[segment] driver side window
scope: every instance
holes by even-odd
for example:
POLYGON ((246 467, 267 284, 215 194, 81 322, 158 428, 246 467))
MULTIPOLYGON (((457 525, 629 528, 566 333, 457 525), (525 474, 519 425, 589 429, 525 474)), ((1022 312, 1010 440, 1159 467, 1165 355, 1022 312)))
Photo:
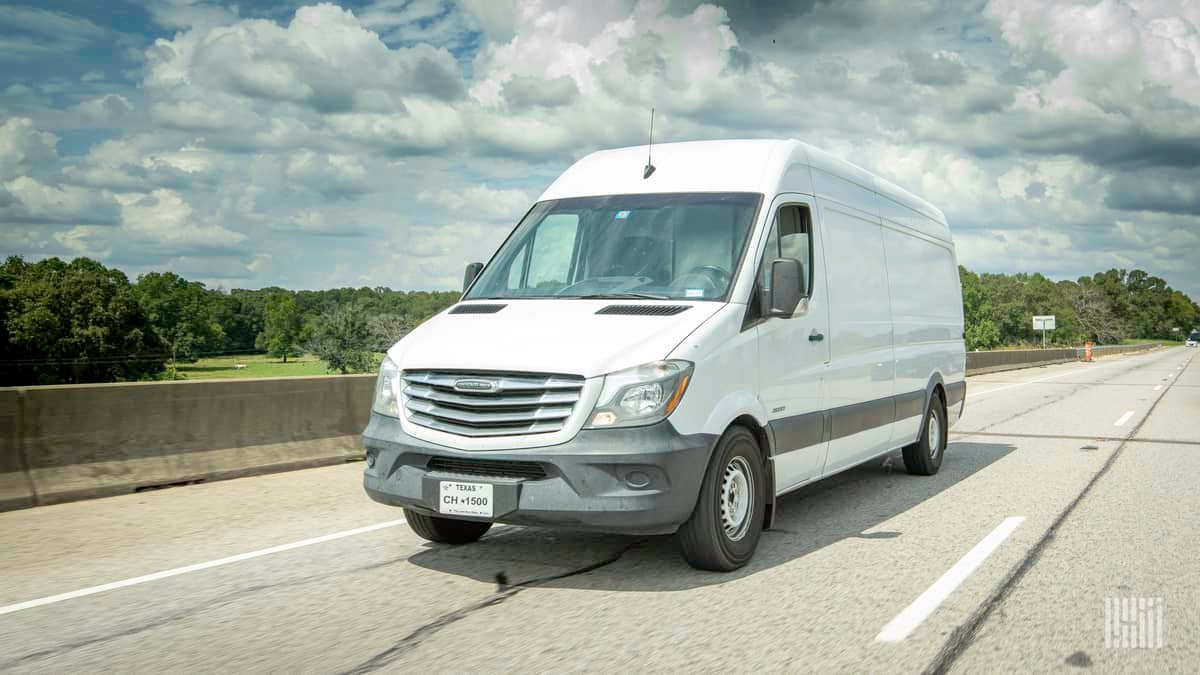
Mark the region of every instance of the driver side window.
POLYGON ((772 261, 779 258, 793 258, 800 261, 803 271, 802 279, 804 296, 811 295, 813 258, 812 253, 812 228, 809 210, 805 205, 785 205, 779 209, 772 224, 767 243, 758 271, 758 285, 764 292, 770 290, 772 261))

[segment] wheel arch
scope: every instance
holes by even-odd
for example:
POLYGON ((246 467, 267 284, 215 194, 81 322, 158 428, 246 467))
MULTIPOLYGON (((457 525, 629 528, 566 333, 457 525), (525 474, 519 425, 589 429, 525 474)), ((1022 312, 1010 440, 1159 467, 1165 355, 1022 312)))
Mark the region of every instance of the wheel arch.
POLYGON ((923 415, 928 414, 929 408, 933 401, 935 395, 940 397, 941 402, 944 413, 947 399, 945 389, 945 381, 942 375, 939 371, 935 371, 931 375, 926 387, 925 404, 923 411, 923 415))

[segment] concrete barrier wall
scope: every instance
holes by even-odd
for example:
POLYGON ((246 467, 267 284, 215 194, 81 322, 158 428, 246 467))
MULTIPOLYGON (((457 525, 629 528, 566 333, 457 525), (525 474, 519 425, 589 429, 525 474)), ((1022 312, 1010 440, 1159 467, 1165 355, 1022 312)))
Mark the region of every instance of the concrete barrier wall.
MULTIPOLYGON (((986 351, 968 352, 966 366, 968 375, 973 375, 1074 361, 1084 359, 1084 348, 1076 348, 986 351)), ((1101 346, 1093 347, 1093 358, 1101 358, 1108 355, 1144 351, 1161 347, 1159 342, 1150 344, 1101 346)))
POLYGON ((1073 361, 1077 360, 1076 350, 1072 348, 1062 349, 1030 350, 1008 350, 968 352, 966 366, 968 375, 972 375, 1023 368, 1035 365, 1046 365, 1073 361))
POLYGON ((363 457, 359 435, 368 420, 375 375, 246 380, 75 385, 0 389, 0 422, 4 431, 0 448, 0 510, 131 492, 142 488, 339 463, 363 457))

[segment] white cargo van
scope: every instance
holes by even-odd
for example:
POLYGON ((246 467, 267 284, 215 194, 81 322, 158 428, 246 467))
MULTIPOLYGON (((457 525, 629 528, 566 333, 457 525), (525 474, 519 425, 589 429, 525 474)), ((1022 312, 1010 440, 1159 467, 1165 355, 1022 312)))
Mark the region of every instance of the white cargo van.
POLYGON ((379 376, 373 411, 366 431, 365 491, 375 500, 404 508, 409 525, 424 538, 453 545, 477 540, 495 521, 623 533, 676 533, 686 560, 698 568, 729 571, 747 563, 775 511, 779 495, 902 447, 907 471, 927 476, 938 472, 950 427, 960 415, 965 398, 963 316, 954 246, 943 212, 898 187, 799 141, 750 140, 655 145, 650 170, 645 146, 598 152, 579 160, 549 187, 487 263, 468 265, 462 301, 418 327, 390 349, 379 376))

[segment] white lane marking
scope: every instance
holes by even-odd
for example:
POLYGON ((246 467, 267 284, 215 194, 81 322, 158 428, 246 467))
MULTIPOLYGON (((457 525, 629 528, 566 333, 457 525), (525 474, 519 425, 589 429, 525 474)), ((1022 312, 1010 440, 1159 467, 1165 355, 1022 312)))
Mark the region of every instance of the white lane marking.
POLYGON ((1168 379, 1173 376, 1173 373, 1168 373, 1164 379, 1168 379))
POLYGON ((1153 391, 1158 391, 1162 389, 1163 385, 1159 384, 1160 385, 1156 385, 1153 389, 1153 391))
POLYGON ((886 625, 876 637, 876 641, 889 642, 897 642, 903 640, 926 620, 986 559, 993 552, 1023 523, 1025 517, 1015 516, 1006 518, 990 533, 957 562, 930 587, 886 625))
POLYGON ((329 534, 218 559, 171 569, 109 583, 0 607, 0 615, 6 614, 127 587, 171 577, 221 566, 348 537, 406 524, 404 519, 399 519, 329 534))
POLYGON ((1135 411, 1129 410, 1124 413, 1114 424, 1114 426, 1122 426, 1128 422, 1133 416, 1135 411))

